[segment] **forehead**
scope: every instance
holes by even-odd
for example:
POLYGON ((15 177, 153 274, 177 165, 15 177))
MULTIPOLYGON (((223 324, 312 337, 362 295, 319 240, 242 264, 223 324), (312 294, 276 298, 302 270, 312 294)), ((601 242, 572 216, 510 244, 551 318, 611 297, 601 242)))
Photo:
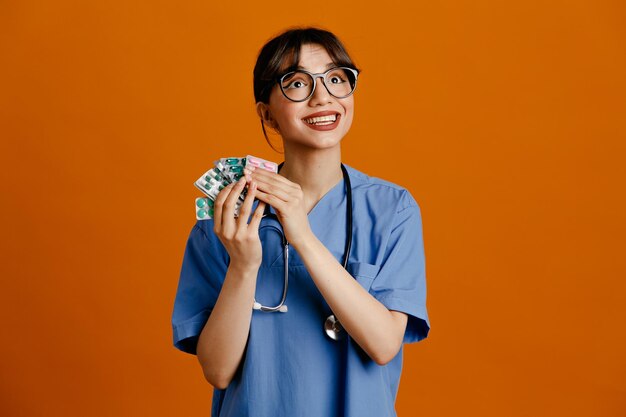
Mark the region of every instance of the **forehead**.
POLYGON ((315 44, 306 44, 301 47, 300 53, 300 60, 299 64, 301 65, 304 63, 312 61, 319 61, 332 62, 331 58, 326 50, 323 46, 315 44))
POLYGON ((294 52, 289 53, 288 57, 283 61, 282 70, 293 69, 297 67, 313 72, 323 72, 335 63, 334 62, 328 52, 322 45, 316 44, 305 44, 301 46, 299 53, 298 62, 294 62, 294 52))

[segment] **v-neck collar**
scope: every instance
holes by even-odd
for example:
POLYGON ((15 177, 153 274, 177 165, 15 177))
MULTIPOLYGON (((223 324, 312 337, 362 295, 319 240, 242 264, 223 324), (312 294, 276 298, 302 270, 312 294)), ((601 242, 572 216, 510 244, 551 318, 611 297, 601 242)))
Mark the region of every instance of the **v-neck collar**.
POLYGON ((310 218, 314 213, 315 215, 316 210, 325 200, 329 200, 331 195, 335 192, 337 188, 344 188, 344 185, 345 181, 342 177, 338 183, 336 184, 325 193, 316 203, 312 208, 306 216, 310 218))
MULTIPOLYGON (((342 177, 339 182, 327 191, 318 201, 307 214, 307 217, 310 219, 316 212, 321 210, 317 208, 323 203, 328 200, 329 200, 331 195, 335 193, 338 188, 343 189, 345 188, 345 180, 342 175, 342 177)), ((271 213, 276 214, 276 211, 272 205, 269 209, 271 213)), ((349 168, 346 166, 347 170, 349 168)))
MULTIPOLYGON (((333 232, 332 231, 340 227, 337 223, 338 219, 343 219, 347 202, 347 197, 345 189, 345 179, 342 177, 339 182, 325 193, 307 215, 310 227, 313 233, 320 238, 325 245, 334 245, 329 239, 333 232)), ((362 180, 359 172, 344 164, 348 173, 353 190, 362 180)), ((301 266, 302 262, 297 252, 290 248, 290 255, 289 266, 301 266)), ((272 267, 282 265, 283 254, 276 254, 269 264, 272 267)), ((272 219, 277 227, 282 231, 282 226, 277 219, 272 219)), ((276 215, 276 211, 273 206, 269 206, 270 213, 276 215)))

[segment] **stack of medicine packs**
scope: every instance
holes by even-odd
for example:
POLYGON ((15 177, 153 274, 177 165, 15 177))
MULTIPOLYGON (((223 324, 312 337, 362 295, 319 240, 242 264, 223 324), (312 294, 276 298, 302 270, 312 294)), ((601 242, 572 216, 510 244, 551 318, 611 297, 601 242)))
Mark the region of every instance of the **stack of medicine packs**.
MULTIPOLYGON (((222 189, 229 184, 238 181, 244 174, 243 170, 247 166, 252 166, 277 173, 278 167, 276 163, 249 155, 244 158, 240 157, 221 158, 213 163, 215 166, 203 174, 194 184, 198 189, 204 193, 207 197, 200 197, 195 199, 196 220, 205 220, 213 218, 214 212, 214 203, 217 196, 222 189)), ((238 216, 240 208, 244 200, 248 190, 244 188, 237 201, 235 211, 235 216, 238 216)))

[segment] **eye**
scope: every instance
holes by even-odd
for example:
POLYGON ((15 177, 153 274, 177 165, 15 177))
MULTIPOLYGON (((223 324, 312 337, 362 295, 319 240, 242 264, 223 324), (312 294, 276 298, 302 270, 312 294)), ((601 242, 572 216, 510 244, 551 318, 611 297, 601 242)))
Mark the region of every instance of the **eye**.
POLYGON ((295 72, 288 75, 283 78, 282 85, 283 89, 299 89, 306 88, 309 84, 309 79, 310 77, 306 74, 299 72, 295 72))
POLYGON ((329 73, 327 78, 331 84, 340 84, 346 82, 348 80, 344 70, 338 69, 329 73))
POLYGON ((297 89, 305 87, 307 85, 301 80, 295 80, 283 87, 286 88, 293 89, 297 89))

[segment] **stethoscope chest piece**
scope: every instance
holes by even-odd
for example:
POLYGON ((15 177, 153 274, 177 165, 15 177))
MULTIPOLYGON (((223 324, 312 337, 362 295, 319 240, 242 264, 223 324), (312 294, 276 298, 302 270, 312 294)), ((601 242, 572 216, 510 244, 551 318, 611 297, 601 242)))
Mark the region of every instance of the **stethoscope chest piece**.
POLYGON ((336 319, 334 315, 330 315, 325 321, 324 326, 325 331, 328 337, 336 341, 341 340, 345 338, 345 332, 340 322, 336 319))

